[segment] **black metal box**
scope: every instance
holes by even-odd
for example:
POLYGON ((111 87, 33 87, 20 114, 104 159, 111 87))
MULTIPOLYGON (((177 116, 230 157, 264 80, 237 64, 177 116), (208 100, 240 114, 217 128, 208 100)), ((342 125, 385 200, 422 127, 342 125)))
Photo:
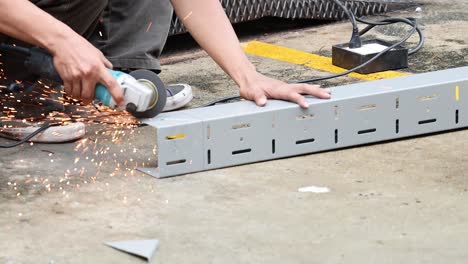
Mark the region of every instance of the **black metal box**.
MULTIPOLYGON (((349 43, 334 45, 332 49, 332 61, 333 65, 346 69, 351 69, 361 65, 371 59, 381 51, 381 49, 386 49, 382 46, 389 47, 393 45, 393 44, 380 40, 370 40, 366 41, 363 41, 362 48, 354 49, 348 48, 349 43), (376 47, 381 48, 374 50, 370 47, 376 47)), ((408 68, 408 49, 402 46, 397 46, 397 47, 387 52, 374 61, 356 71, 357 73, 366 74, 384 71, 404 68, 408 68)))

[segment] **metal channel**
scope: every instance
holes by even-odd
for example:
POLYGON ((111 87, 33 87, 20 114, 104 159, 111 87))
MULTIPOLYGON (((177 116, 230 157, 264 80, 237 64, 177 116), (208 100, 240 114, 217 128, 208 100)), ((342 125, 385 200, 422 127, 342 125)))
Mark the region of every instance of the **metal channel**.
POLYGON ((162 114, 155 118, 143 121, 157 129, 157 158, 159 163, 157 168, 144 168, 140 170, 160 178, 250 163, 359 145, 466 127, 468 126, 468 67, 454 69, 408 76, 399 78, 354 84, 332 88, 333 98, 327 101, 309 97, 310 109, 304 110, 292 103, 280 101, 270 101, 266 107, 257 107, 253 102, 245 101, 204 108, 162 114))
MULTIPOLYGON (((275 17, 291 19, 306 19, 329 20, 341 20, 347 18, 345 12, 341 9, 331 0, 220 0, 224 8, 227 15, 232 23, 237 23, 250 21, 266 17, 275 17)), ((348 0, 343 1, 348 8, 358 16, 367 16, 386 12, 389 10, 399 9, 410 5, 412 1, 404 0, 405 1, 385 0, 348 0)), ((180 20, 174 15, 169 35, 184 34, 186 30, 180 20)))

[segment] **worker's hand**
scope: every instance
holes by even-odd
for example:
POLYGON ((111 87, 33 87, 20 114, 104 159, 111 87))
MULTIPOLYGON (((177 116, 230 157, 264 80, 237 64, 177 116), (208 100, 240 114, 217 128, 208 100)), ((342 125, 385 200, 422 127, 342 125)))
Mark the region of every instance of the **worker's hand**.
POLYGON ((67 40, 57 44, 51 52, 54 57, 54 64, 64 83, 64 89, 67 94, 77 99, 81 99, 86 103, 90 103, 94 98, 95 88, 98 82, 105 86, 117 103, 121 103, 123 100, 122 90, 116 81, 108 71, 107 69, 112 68, 112 64, 104 57, 103 53, 96 48, 81 36, 77 35, 72 37, 73 41, 67 40))
POLYGON ((259 73, 255 72, 252 77, 249 77, 245 83, 240 85, 240 95, 244 98, 255 102, 259 106, 263 106, 267 103, 267 99, 279 99, 294 102, 303 108, 308 108, 309 106, 304 96, 302 95, 311 95, 319 98, 326 99, 332 98, 330 90, 321 88, 317 85, 301 84, 290 84, 274 79, 268 77, 259 73))

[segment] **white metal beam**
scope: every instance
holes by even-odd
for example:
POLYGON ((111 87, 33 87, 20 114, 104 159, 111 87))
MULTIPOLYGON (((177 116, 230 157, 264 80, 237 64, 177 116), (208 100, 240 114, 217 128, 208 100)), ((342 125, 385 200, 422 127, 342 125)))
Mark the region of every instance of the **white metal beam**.
POLYGON ((414 75, 398 78, 348 85, 332 88, 332 99, 327 101, 309 97, 310 109, 304 110, 292 103, 280 101, 270 101, 266 107, 257 107, 254 103, 247 101, 162 114, 143 121, 157 129, 157 168, 140 168, 140 170, 159 178, 262 161, 395 139, 460 128, 468 126, 468 67, 414 75))

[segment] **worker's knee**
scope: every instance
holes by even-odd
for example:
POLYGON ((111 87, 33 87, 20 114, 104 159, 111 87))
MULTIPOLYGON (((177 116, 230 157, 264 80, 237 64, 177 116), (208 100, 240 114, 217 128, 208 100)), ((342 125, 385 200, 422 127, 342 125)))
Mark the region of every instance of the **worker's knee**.
POLYGON ((95 28, 100 17, 108 4, 108 0, 69 0, 65 1, 49 0, 29 0, 43 10, 69 26, 78 33, 84 36, 89 37, 92 32, 95 28))
MULTIPOLYGON (((61 1, 57 2, 56 0, 29 0, 38 7, 49 13, 53 14, 59 14, 63 12, 80 11, 88 11, 92 10, 98 13, 102 12, 108 4, 108 0, 75 0, 61 1)), ((82 13, 83 16, 87 13, 82 13)))

